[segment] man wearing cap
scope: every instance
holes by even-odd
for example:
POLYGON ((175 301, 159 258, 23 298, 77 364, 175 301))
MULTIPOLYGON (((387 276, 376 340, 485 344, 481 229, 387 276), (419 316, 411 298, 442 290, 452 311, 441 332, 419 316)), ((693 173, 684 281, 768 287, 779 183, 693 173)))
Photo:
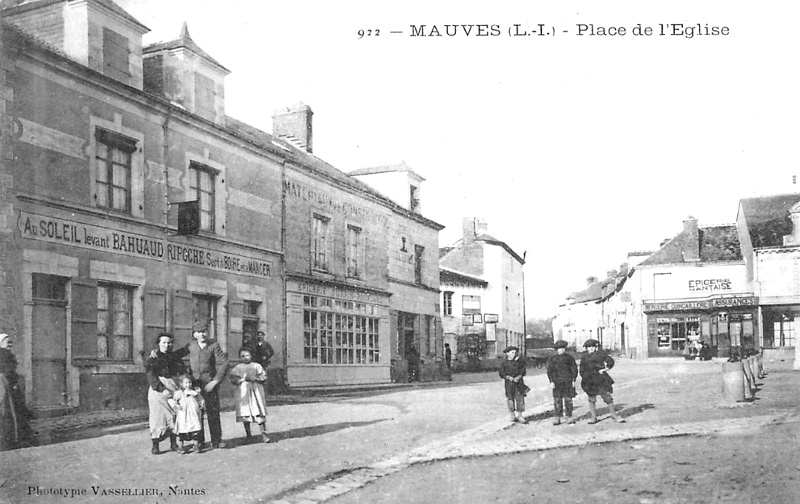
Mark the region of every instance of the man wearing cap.
POLYGON ((530 389, 524 383, 523 378, 526 373, 526 362, 518 355, 519 349, 515 346, 507 346, 504 351, 506 355, 506 359, 501 366, 499 374, 504 381, 507 406, 510 413, 510 421, 525 424, 529 423, 522 414, 525 409, 525 396, 530 389))
MULTIPOLYGON (((216 341, 208 339, 207 322, 196 322, 192 328, 192 335, 195 341, 189 343, 183 348, 176 351, 182 357, 189 354, 190 372, 195 384, 201 388, 201 393, 205 402, 205 407, 212 448, 223 448, 227 445, 222 440, 222 434, 220 417, 219 384, 224 378, 228 368, 228 356, 216 341)), ((201 431, 200 447, 204 442, 204 431, 201 431)))
POLYGON ((566 420, 568 424, 574 424, 574 420, 572 416, 573 410, 573 398, 577 395, 575 389, 575 381, 578 375, 578 367, 574 357, 566 353, 567 344, 565 340, 560 340, 555 343, 555 347, 557 354, 548 359, 547 366, 547 377, 550 382, 553 393, 555 416, 554 425, 560 425, 562 414, 566 412, 566 420))
POLYGON ((270 360, 274 355, 274 351, 270 344, 265 339, 265 332, 258 329, 257 334, 256 341, 251 343, 249 347, 251 351, 254 362, 259 364, 266 370, 270 360))
POLYGON ((594 339, 589 339, 583 345, 586 351, 580 362, 580 374, 582 378, 581 386, 587 395, 591 419, 588 424, 597 424, 596 403, 596 396, 600 395, 609 408, 611 418, 618 423, 622 423, 626 421, 616 414, 612 396, 614 380, 608 375, 608 371, 614 366, 614 360, 604 352, 598 352, 599 342, 594 339))

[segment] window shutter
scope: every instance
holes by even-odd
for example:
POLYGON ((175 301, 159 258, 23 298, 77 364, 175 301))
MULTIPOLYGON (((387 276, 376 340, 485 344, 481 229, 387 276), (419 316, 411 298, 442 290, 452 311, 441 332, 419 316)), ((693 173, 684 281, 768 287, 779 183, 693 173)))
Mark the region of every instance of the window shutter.
POLYGON ((97 360, 97 281, 93 279, 74 277, 71 280, 71 348, 73 361, 82 360, 97 360))
POLYGON ((144 302, 144 344, 143 348, 147 351, 152 348, 155 348, 157 335, 166 330, 166 291, 162 289, 146 290, 144 302))
POLYGON ((392 353, 391 358, 397 358, 404 353, 400 345, 402 340, 398 332, 398 312, 394 310, 390 310, 390 315, 389 336, 392 353))
MULTIPOLYGON (((287 355, 285 358, 287 363, 302 363, 304 359, 304 309, 290 306, 287 310, 287 355)), ((281 349, 274 348, 277 354, 281 349)))
POLYGON ((174 346, 176 349, 184 346, 192 340, 191 330, 194 323, 193 300, 191 291, 177 290, 173 294, 172 319, 173 324, 174 346))
POLYGON ((242 344, 243 328, 244 300, 233 298, 228 301, 228 324, 229 338, 227 342, 227 347, 230 354, 238 358, 238 352, 242 344))

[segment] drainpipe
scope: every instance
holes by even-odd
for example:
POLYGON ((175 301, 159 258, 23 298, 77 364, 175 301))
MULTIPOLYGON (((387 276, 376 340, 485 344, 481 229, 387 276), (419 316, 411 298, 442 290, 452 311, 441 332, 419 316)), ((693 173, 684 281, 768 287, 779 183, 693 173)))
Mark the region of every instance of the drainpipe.
MULTIPOLYGON (((173 109, 171 105, 167 105, 167 111, 163 121, 162 130, 163 145, 162 146, 162 154, 164 185, 164 202, 163 233, 165 244, 168 244, 169 234, 168 219, 170 207, 169 194, 169 171, 168 167, 169 151, 169 125, 173 109)), ((164 270, 162 274, 165 279, 165 283, 164 287, 167 294, 165 296, 165 331, 172 333, 172 307, 169 260, 169 254, 165 251, 165 255, 164 270)))
POLYGON ((286 177, 286 162, 285 158, 281 160, 281 183, 280 190, 281 204, 280 208, 281 214, 281 235, 280 239, 281 247, 280 269, 282 288, 282 301, 284 330, 282 363, 284 371, 284 386, 289 387, 288 376, 288 338, 289 334, 288 321, 287 293, 286 266, 286 193, 285 189, 286 177))

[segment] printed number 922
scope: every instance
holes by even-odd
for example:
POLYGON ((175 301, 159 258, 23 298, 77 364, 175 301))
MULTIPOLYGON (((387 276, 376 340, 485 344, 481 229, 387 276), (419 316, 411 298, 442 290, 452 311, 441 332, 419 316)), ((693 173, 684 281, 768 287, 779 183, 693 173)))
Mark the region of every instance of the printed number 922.
POLYGON ((361 29, 357 31, 358 35, 359 40, 360 39, 366 36, 368 37, 373 36, 379 36, 380 34, 380 29, 371 29, 365 30, 361 29))

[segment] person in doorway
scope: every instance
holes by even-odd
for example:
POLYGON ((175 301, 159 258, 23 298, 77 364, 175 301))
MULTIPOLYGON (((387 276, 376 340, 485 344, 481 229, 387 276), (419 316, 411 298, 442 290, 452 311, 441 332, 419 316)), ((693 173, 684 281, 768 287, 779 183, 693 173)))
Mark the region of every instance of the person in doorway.
POLYGON ((527 424, 528 422, 523 415, 525 408, 525 397, 529 389, 525 384, 523 378, 526 373, 526 362, 520 357, 518 347, 514 346, 509 346, 504 349, 506 359, 501 366, 499 373, 500 377, 504 380, 505 394, 511 422, 515 422, 527 424))
POLYGON ((566 413, 566 420, 568 424, 574 424, 575 422, 572 415, 573 411, 573 398, 577 395, 575 389, 575 382, 578 375, 578 367, 574 357, 566 353, 567 344, 565 340, 560 340, 555 343, 556 355, 549 358, 547 364, 547 377, 550 382, 553 394, 555 418, 553 425, 560 425, 562 422, 562 414, 566 413))
POLYGON ((13 449, 33 441, 33 436, 29 422, 29 414, 24 399, 23 392, 19 385, 19 376, 17 372, 18 361, 11 351, 13 344, 13 339, 8 333, 0 333, 0 451, 13 449))
POLYGON ((267 434, 265 423, 267 413, 265 393, 263 385, 267 379, 266 371, 260 364, 252 361, 252 355, 250 349, 242 348, 239 354, 242 361, 232 369, 229 376, 232 383, 237 386, 237 391, 235 407, 236 411, 236 421, 243 423, 247 441, 252 440, 251 423, 257 423, 260 429, 263 443, 269 443, 270 439, 267 434))
POLYGON ((260 364, 265 371, 268 367, 270 360, 274 355, 274 350, 270 344, 266 340, 266 336, 264 331, 260 330, 256 332, 256 339, 249 345, 243 345, 243 347, 249 348, 251 352, 252 362, 260 364))
POLYGON ((587 396, 591 418, 588 424, 594 424, 598 422, 596 411, 596 397, 600 395, 609 408, 611 418, 620 424, 626 421, 616 413, 612 395, 614 381, 607 372, 614 366, 614 360, 604 352, 599 351, 599 342, 594 339, 589 339, 583 345, 586 351, 580 362, 579 372, 582 378, 581 385, 587 396))
MULTIPOLYGON (((220 416, 219 385, 226 375, 228 368, 228 357, 218 342, 208 339, 207 322, 196 322, 192 328, 192 335, 195 341, 174 352, 181 357, 189 355, 189 369, 195 385, 200 387, 201 392, 205 405, 205 409, 211 440, 211 448, 225 448, 227 444, 222 441, 222 434, 220 416)), ((203 431, 201 429, 201 447, 205 440, 203 431)))
POLYGON ((408 382, 419 382, 419 374, 420 358, 419 354, 417 350, 414 346, 411 346, 408 351, 407 355, 408 369, 408 382))
POLYGON ((165 332, 158 335, 156 355, 149 357, 145 363, 146 376, 149 384, 148 397, 150 435, 152 443, 151 453, 160 454, 159 442, 169 437, 171 451, 178 451, 177 437, 175 427, 175 419, 176 413, 173 407, 173 394, 178 391, 177 377, 185 373, 185 367, 182 361, 173 350, 173 335, 165 332))
POLYGON ((451 368, 452 354, 449 343, 445 343, 444 345, 445 349, 444 352, 444 356, 447 368, 449 369, 451 368))

